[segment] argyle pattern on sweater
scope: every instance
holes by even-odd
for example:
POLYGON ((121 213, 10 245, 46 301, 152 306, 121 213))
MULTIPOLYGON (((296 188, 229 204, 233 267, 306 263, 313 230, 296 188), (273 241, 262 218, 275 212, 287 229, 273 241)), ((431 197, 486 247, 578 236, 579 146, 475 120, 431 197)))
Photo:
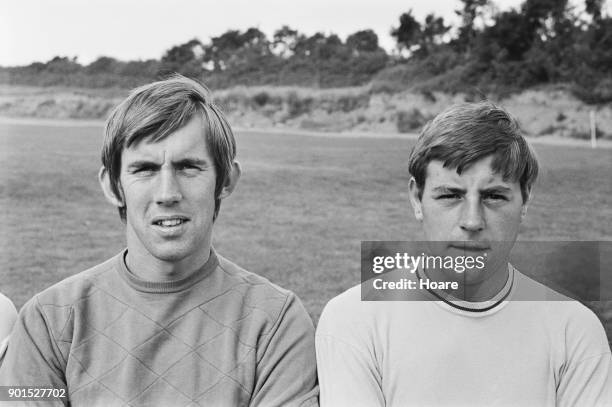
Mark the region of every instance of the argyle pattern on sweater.
POLYGON ((163 406, 316 404, 316 376, 312 324, 302 305, 293 294, 270 283, 261 277, 245 271, 212 252, 210 259, 200 272, 183 281, 163 286, 140 281, 127 270, 121 255, 59 284, 38 295, 24 307, 15 335, 10 344, 0 376, 2 383, 28 385, 48 384, 67 387, 71 405, 158 405, 163 406), (34 356, 23 358, 24 352, 30 352, 34 356), (15 373, 7 372, 12 363, 15 373))

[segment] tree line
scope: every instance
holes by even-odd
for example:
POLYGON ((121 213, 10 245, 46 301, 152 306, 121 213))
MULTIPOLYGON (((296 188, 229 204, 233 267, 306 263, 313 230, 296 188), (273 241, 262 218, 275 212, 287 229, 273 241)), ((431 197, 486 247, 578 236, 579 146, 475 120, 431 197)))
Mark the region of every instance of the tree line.
POLYGON ((239 85, 294 85, 320 88, 364 85, 370 83, 375 91, 393 91, 409 89, 425 92, 433 91, 498 93, 511 92, 542 84, 564 84, 584 101, 598 103, 612 100, 612 18, 603 13, 605 0, 583 0, 582 5, 574 5, 567 0, 525 0, 518 9, 498 11, 493 0, 461 0, 456 11, 460 21, 455 27, 433 12, 420 21, 409 10, 400 16, 391 29, 391 34, 396 42, 396 50, 390 54, 380 47, 377 34, 371 30, 356 31, 343 40, 335 34, 318 33, 308 36, 286 25, 276 30, 271 38, 257 28, 230 30, 204 43, 196 38, 168 49, 159 60, 121 61, 104 55, 88 65, 82 65, 74 58, 58 56, 45 63, 36 62, 26 66, 0 68, 0 82, 44 86, 54 85, 101 88, 110 87, 132 87, 176 72, 202 79, 212 88, 224 88, 239 85))
POLYGON ((402 14, 399 26, 393 29, 392 34, 401 48, 410 51, 412 57, 402 63, 403 67, 395 72, 387 72, 387 78, 396 72, 410 84, 416 77, 424 88, 452 91, 470 89, 480 89, 484 92, 498 91, 505 92, 518 90, 542 84, 562 84, 568 87, 579 97, 587 102, 600 103, 612 100, 612 18, 603 14, 605 0, 584 0, 581 7, 566 0, 525 0, 518 9, 501 12, 496 11, 493 2, 489 0, 461 0, 462 8, 455 12, 460 16, 461 24, 449 39, 451 27, 446 25, 443 19, 430 13, 421 23, 409 12, 402 14))
POLYGON ((0 69, 0 81, 15 84, 28 84, 46 86, 59 85, 101 88, 108 87, 129 87, 150 81, 177 72, 190 77, 202 78, 211 88, 223 88, 238 85, 297 85, 311 87, 339 87, 360 85, 366 83, 378 72, 386 67, 389 57, 386 51, 379 46, 377 34, 371 30, 358 31, 343 41, 336 35, 319 33, 308 36, 286 26, 275 31, 272 40, 257 28, 250 28, 244 31, 230 30, 204 44, 196 38, 168 49, 159 60, 153 59, 142 61, 122 61, 106 56, 101 57, 84 67, 74 58, 58 56, 45 63, 36 62, 26 66, 0 69))

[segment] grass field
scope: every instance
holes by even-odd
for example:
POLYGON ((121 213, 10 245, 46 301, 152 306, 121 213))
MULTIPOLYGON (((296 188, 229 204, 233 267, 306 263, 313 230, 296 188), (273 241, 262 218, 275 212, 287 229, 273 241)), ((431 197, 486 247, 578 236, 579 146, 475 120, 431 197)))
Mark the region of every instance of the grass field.
MULTIPOLYGON (((412 142, 408 139, 394 139, 317 137, 276 134, 243 133, 238 135, 239 158, 243 167, 243 176, 234 194, 224 202, 215 232, 215 246, 219 252, 249 270, 260 274, 298 294, 316 322, 325 303, 334 296, 359 282, 360 240, 408 240, 420 237, 418 223, 412 218, 407 195, 407 158, 412 142)), ((0 124, 0 220, 0 290, 20 306, 35 293, 64 278, 94 265, 118 252, 124 245, 123 227, 115 210, 105 202, 96 180, 102 129, 98 127, 20 125, 0 124)), ((612 149, 595 150, 558 146, 536 145, 543 169, 521 238, 537 240, 612 240, 612 149)), ((609 337, 612 332, 612 314, 606 323, 609 337)))

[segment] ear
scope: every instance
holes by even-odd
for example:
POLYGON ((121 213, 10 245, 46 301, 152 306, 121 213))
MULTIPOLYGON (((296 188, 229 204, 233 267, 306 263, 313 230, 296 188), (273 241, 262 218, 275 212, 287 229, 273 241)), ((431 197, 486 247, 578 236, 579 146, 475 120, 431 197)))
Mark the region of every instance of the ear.
POLYGON ((525 201, 523 202, 521 210, 521 221, 523 221, 526 216, 528 207, 531 201, 532 195, 530 190, 528 191, 527 192, 527 197, 525 201))
POLYGON ((233 191, 237 184, 241 174, 241 167, 238 161, 234 161, 232 164, 231 170, 221 192, 219 196, 220 199, 223 199, 229 196, 233 191))
POLYGON ((98 174, 98 178, 100 185, 107 200, 113 205, 119 207, 124 207, 124 201, 123 196, 117 197, 113 191, 111 187, 110 178, 108 171, 105 167, 101 167, 98 174))
POLYGON ((416 182, 415 178, 411 177, 409 184, 409 198, 414 212, 415 218, 419 221, 423 221, 422 204, 421 200, 419 197, 419 189, 416 182))

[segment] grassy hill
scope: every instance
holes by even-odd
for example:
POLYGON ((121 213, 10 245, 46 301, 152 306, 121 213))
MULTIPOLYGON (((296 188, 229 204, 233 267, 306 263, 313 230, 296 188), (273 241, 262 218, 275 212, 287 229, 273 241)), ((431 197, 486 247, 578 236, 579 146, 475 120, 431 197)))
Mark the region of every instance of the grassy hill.
MULTIPOLYGON (((344 88, 320 89, 292 87, 259 86, 255 87, 237 87, 214 92, 215 98, 228 114, 233 125, 245 128, 285 128, 332 132, 360 132, 415 133, 432 117, 451 104, 479 99, 473 95, 402 91, 393 93, 382 91, 374 92, 370 86, 344 88)), ((517 116, 528 136, 556 135, 569 138, 590 138, 589 114, 593 110, 596 114, 598 137, 612 139, 612 108, 611 104, 589 105, 577 99, 570 91, 559 86, 549 86, 527 90, 495 101, 506 107, 517 116)), ((122 89, 96 89, 53 87, 33 87, 1 85, 0 90, 0 116, 63 119, 105 119, 109 112, 129 91, 122 89)))

